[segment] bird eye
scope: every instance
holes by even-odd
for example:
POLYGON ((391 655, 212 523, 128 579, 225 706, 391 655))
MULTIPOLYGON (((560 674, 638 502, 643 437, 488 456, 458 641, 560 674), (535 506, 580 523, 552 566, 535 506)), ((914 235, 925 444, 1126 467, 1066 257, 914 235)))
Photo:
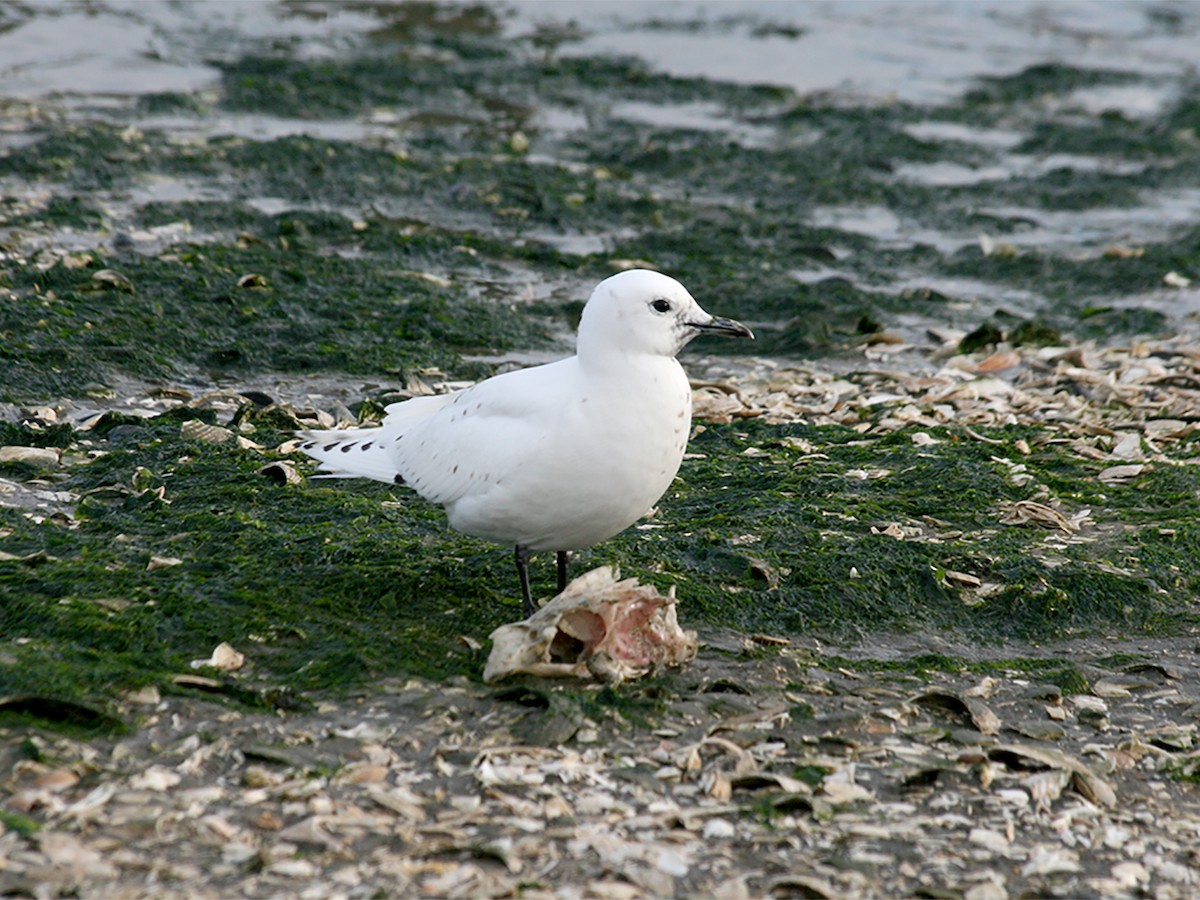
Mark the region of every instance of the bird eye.
POLYGON ((656 311, 660 313, 665 313, 671 310, 671 305, 669 301, 665 299, 656 299, 651 303, 651 307, 656 311))

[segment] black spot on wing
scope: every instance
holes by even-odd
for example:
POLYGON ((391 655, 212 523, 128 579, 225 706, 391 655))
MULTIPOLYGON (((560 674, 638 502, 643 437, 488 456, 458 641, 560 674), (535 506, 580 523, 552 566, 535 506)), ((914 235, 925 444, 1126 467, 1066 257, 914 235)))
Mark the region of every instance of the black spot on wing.
POLYGON ((325 452, 330 452, 338 446, 338 442, 335 441, 325 445, 322 449, 325 452))
POLYGON ((393 476, 393 482, 396 484, 404 484, 405 480, 401 474, 398 473, 393 476))
POLYGON ((348 452, 355 446, 357 442, 352 442, 344 444, 340 448, 343 453, 348 452))

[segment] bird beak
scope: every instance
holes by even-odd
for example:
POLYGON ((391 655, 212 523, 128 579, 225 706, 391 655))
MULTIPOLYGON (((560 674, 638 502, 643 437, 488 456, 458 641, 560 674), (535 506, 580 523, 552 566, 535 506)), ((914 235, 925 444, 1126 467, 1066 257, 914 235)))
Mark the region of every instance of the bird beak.
POLYGON ((729 318, 717 316, 712 318, 706 323, 691 322, 689 326, 701 332, 714 333, 737 337, 742 337, 754 339, 754 335, 750 329, 741 323, 729 318))

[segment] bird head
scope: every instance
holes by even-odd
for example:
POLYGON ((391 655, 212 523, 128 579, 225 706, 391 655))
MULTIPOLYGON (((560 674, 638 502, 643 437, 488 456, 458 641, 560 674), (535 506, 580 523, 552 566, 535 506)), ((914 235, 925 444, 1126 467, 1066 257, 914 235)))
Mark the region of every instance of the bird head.
POLYGON ((749 328, 731 319, 713 316, 702 309, 682 284, 666 275, 645 269, 631 269, 606 278, 594 290, 583 311, 578 333, 578 352, 582 357, 608 353, 644 354, 674 356, 695 336, 706 333, 754 338, 749 328))

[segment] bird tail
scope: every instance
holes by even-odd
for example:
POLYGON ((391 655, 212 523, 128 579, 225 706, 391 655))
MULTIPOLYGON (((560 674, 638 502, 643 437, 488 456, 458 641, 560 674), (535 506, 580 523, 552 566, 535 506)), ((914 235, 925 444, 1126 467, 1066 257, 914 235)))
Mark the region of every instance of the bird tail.
POLYGON ((339 478, 360 477, 390 483, 399 483, 403 480, 389 452, 391 442, 384 439, 386 429, 373 427, 301 432, 297 435, 303 440, 298 449, 321 463, 321 469, 315 477, 339 478))
POLYGON ((321 462, 323 468, 316 477, 364 477, 388 483, 403 483, 403 478, 396 463, 395 444, 403 432, 452 402, 459 392, 416 397, 387 406, 385 419, 380 426, 300 432, 298 436, 304 441, 298 449, 321 462))

